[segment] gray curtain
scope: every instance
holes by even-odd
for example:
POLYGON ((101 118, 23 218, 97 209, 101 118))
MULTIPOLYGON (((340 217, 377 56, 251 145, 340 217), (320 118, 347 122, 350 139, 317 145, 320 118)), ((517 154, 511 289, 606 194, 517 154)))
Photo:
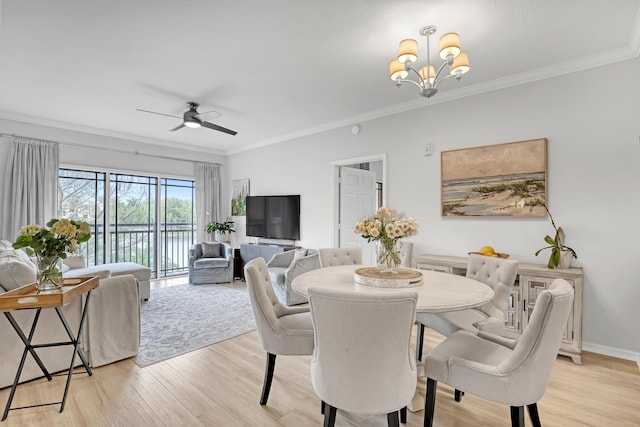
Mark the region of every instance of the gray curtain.
POLYGON ((13 137, 12 150, 8 156, 5 172, 2 213, 2 233, 1 238, 13 241, 17 237, 20 227, 30 224, 44 225, 57 214, 57 192, 59 161, 59 149, 58 144, 54 142, 17 137, 13 137))
POLYGON ((194 163, 194 169, 196 200, 196 219, 197 225, 196 242, 213 241, 213 236, 206 232, 206 228, 209 223, 213 221, 218 221, 220 217, 220 191, 221 187, 220 176, 220 165, 207 163, 194 163))

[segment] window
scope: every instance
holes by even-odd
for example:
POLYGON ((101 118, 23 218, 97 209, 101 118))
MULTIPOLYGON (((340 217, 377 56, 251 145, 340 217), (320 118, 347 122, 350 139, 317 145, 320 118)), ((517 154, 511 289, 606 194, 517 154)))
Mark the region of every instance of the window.
POLYGON ((195 194, 193 181, 168 178, 66 169, 59 169, 58 213, 62 217, 87 221, 92 226, 92 238, 79 248, 90 266, 109 262, 135 262, 151 267, 153 277, 163 277, 188 271, 188 251, 195 238, 195 194))

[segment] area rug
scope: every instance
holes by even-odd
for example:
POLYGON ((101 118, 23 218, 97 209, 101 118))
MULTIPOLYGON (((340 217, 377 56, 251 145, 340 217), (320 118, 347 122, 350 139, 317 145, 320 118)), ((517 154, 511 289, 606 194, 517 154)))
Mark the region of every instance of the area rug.
POLYGON ((138 355, 135 358, 135 363, 142 367, 166 360, 253 330, 256 328, 248 292, 244 289, 235 289, 222 285, 197 285, 183 284, 151 290, 151 298, 141 306, 141 341, 138 355))

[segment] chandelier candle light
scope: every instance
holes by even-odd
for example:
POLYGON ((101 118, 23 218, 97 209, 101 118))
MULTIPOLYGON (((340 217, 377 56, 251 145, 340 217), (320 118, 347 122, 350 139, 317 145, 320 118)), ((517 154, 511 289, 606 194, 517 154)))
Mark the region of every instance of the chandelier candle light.
POLYGON ((402 243, 399 239, 415 235, 418 231, 418 223, 412 217, 406 217, 394 210, 386 207, 380 207, 372 217, 366 217, 359 221, 355 226, 354 231, 369 242, 376 241, 378 246, 377 251, 377 264, 386 267, 382 272, 393 273, 395 268, 401 263, 400 252, 402 243))
POLYGON ((440 39, 440 57, 443 61, 436 72, 435 67, 431 64, 430 53, 429 37, 436 32, 436 27, 429 25, 420 29, 420 35, 427 37, 427 65, 417 70, 414 65, 418 58, 418 42, 413 39, 405 39, 400 42, 397 58, 390 62, 390 77, 399 88, 405 81, 418 86, 420 95, 428 98, 438 93, 438 85, 443 81, 454 76, 459 81, 470 69, 468 56, 466 52, 462 52, 460 46, 460 39, 458 33, 446 33, 440 39), (410 71, 417 75, 417 82, 408 78, 410 71), (449 74, 443 77, 441 75, 445 67, 449 67, 449 74))

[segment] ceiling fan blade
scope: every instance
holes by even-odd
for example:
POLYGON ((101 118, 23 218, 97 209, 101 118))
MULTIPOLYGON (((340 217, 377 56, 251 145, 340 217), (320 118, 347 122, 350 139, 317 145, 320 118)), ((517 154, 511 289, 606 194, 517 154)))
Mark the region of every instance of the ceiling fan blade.
POLYGON ((176 118, 182 119, 182 116, 178 116, 162 113, 152 111, 141 109, 135 109, 138 111, 154 114, 166 116, 176 118))
POLYGON ((237 133, 238 132, 216 125, 206 121, 204 121, 200 124, 204 127, 205 127, 222 132, 232 135, 236 135, 237 133))
POLYGON ((211 110, 206 112, 200 113, 198 113, 198 116, 203 116, 208 115, 214 113, 216 113, 216 116, 214 117, 220 117, 222 114, 215 110, 211 110))
POLYGON ((185 127, 184 123, 183 123, 178 126, 170 130, 171 131, 176 131, 184 127, 185 127))

